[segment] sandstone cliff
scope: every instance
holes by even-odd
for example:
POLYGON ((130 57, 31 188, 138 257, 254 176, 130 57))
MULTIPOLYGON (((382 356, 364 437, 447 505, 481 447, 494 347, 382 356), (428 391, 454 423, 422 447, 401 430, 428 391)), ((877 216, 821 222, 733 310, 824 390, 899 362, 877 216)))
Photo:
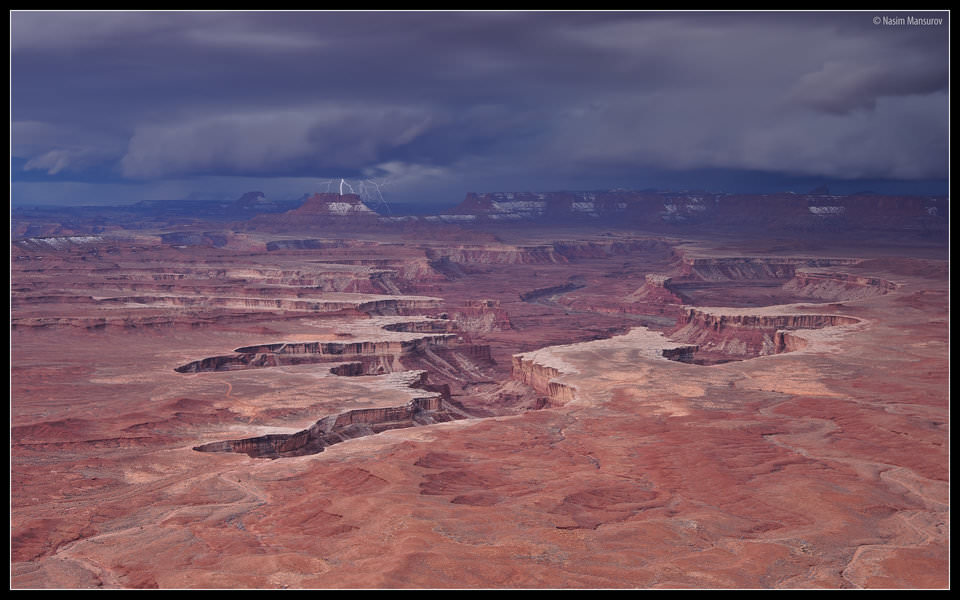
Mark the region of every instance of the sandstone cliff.
POLYGON ((412 373, 408 387, 424 390, 427 394, 413 398, 404 405, 352 410, 322 418, 309 428, 290 434, 272 434, 249 438, 208 443, 192 448, 200 452, 225 452, 242 453, 254 458, 277 458, 320 453, 327 447, 350 439, 378 433, 388 430, 440 423, 470 417, 457 404, 451 401, 448 387, 428 384, 426 372, 412 373))
POLYGON ((698 348, 694 345, 669 339, 662 334, 643 327, 637 327, 622 335, 584 343, 548 347, 532 352, 512 356, 512 377, 548 397, 553 406, 562 406, 574 401, 584 400, 578 389, 567 380, 566 376, 579 373, 579 369, 571 363, 567 357, 590 353, 595 349, 604 352, 623 350, 645 359, 690 362, 698 348))
POLYGON ((771 311, 723 308, 700 309, 688 307, 678 321, 676 328, 669 333, 671 339, 698 345, 700 352, 739 359, 774 354, 803 348, 806 344, 802 337, 790 333, 791 331, 859 324, 861 319, 839 315, 821 314, 781 314, 771 311))

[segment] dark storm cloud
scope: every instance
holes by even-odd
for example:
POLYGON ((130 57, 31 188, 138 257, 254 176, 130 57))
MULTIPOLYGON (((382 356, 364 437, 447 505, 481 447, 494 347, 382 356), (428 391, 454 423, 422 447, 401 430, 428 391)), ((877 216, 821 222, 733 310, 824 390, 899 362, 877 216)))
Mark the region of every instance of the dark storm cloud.
POLYGON ((928 60, 921 56, 892 58, 889 62, 878 64, 874 61, 868 63, 846 62, 827 62, 820 70, 803 76, 793 90, 793 97, 797 102, 826 112, 842 114, 858 109, 875 109, 879 98, 928 94, 946 89, 947 79, 945 64, 928 60))
POLYGON ((947 102, 947 28, 875 27, 872 13, 718 13, 522 13, 110 12, 48 13, 16 12, 11 14, 12 152, 30 172, 62 176, 95 168, 112 171, 118 180, 146 182, 198 176, 333 177, 339 174, 380 174, 410 187, 466 180, 495 187, 503 182, 585 180, 593 173, 621 178, 642 170, 733 169, 840 177, 941 178, 946 176, 947 102))
POLYGON ((241 112, 211 116, 170 124, 147 126, 137 129, 121 162, 123 173, 128 177, 149 178, 179 174, 212 173, 260 174, 285 173, 311 166, 320 171, 341 169, 354 170, 383 160, 390 149, 407 144, 429 126, 431 116, 423 111, 403 110, 391 107, 334 106, 241 112))

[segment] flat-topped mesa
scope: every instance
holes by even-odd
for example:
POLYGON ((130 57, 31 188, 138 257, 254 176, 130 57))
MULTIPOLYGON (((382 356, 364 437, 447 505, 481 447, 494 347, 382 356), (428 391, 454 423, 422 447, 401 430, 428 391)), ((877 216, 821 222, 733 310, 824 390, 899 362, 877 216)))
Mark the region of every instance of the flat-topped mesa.
POLYGON ((525 302, 532 302, 542 298, 547 298, 579 289, 584 288, 586 284, 581 281, 583 280, 578 279, 564 284, 531 290, 524 292, 519 292, 520 299, 525 302))
POLYGON ((327 417, 316 424, 325 434, 354 425, 362 424, 371 426, 376 431, 405 426, 410 426, 401 424, 414 420, 419 413, 429 411, 438 411, 443 409, 443 400, 439 394, 437 395, 415 398, 403 406, 353 410, 331 417, 327 417))
POLYGON ((446 345, 448 341, 457 338, 456 334, 438 334, 412 340, 394 341, 329 342, 283 342, 237 348, 234 352, 243 353, 309 354, 318 354, 330 356, 353 356, 394 354, 421 349, 429 345, 446 345))
MULTIPOLYGON (((176 368, 176 372, 187 373, 253 369, 258 368, 334 362, 355 357, 393 357, 395 363, 402 355, 425 351, 429 347, 445 347, 448 342, 457 338, 457 334, 435 334, 412 340, 397 341, 327 342, 300 342, 294 343, 282 342, 242 347, 235 350, 236 354, 210 357, 188 363, 176 368)), ((390 365, 389 371, 402 370, 402 365, 390 365)))
POLYGON ((457 329, 455 323, 447 319, 444 318, 440 319, 429 319, 413 321, 404 321, 396 323, 390 323, 382 327, 385 331, 398 332, 423 333, 452 333, 457 329))
POLYGON ((800 330, 859 324, 862 320, 852 317, 827 314, 780 314, 772 312, 759 313, 755 310, 749 310, 728 308, 700 309, 688 307, 678 320, 676 328, 669 333, 671 339, 697 344, 702 355, 717 355, 733 360, 775 354, 805 348, 807 343, 802 336, 790 332, 800 330))
MULTIPOLYGON (((73 317, 28 316, 15 318, 11 323, 12 329, 25 328, 47 329, 70 327, 84 328, 92 331, 113 328, 125 329, 171 327, 204 327, 236 321, 250 321, 255 319, 294 318, 314 313, 329 316, 347 315, 354 316, 411 316, 421 314, 425 311, 437 311, 440 307, 440 299, 423 296, 376 296, 372 294, 354 294, 345 292, 331 294, 324 299, 314 300, 300 300, 244 296, 226 297, 173 295, 86 297, 79 296, 67 299, 69 303, 109 306, 124 305, 137 311, 124 311, 123 316, 117 316, 118 311, 112 310, 105 316, 94 315, 73 317), (154 314, 153 310, 162 310, 171 307, 193 307, 190 312, 154 314)), ((32 299, 14 299, 15 303, 30 305, 32 299)), ((64 304, 59 297, 50 297, 60 305, 64 304)))
POLYGON ((663 288, 667 286, 671 281, 672 277, 667 275, 661 274, 646 274, 644 278, 645 279, 645 283, 653 287, 658 287, 663 288))
POLYGON ((499 300, 482 299, 478 300, 468 300, 464 304, 450 308, 449 312, 443 313, 442 317, 449 319, 456 324, 457 330, 466 334, 481 333, 496 331, 507 331, 513 328, 506 310, 502 308, 499 300))
POLYGON ((278 214, 260 214, 246 221, 234 224, 237 230, 290 232, 320 229, 346 230, 355 229, 363 230, 379 228, 380 216, 364 204, 359 196, 354 194, 317 193, 306 198, 300 207, 278 214))
POLYGON ((798 296, 803 296, 823 300, 853 300, 886 294, 899 288, 899 284, 879 278, 858 276, 846 273, 818 272, 797 271, 792 279, 783 285, 782 290, 798 296))
POLYGON ((195 446, 194 450, 200 452, 225 452, 242 453, 254 458, 275 458, 301 456, 322 452, 327 447, 348 440, 378 433, 389 430, 441 423, 470 417, 462 409, 450 402, 449 389, 445 386, 433 386, 427 383, 426 372, 413 373, 408 387, 423 389, 427 394, 413 398, 404 405, 398 406, 356 409, 323 418, 308 428, 292 434, 273 434, 249 438, 216 442, 195 446))
POLYGON ((425 253, 431 264, 436 265, 443 269, 441 262, 453 263, 459 265, 484 264, 543 264, 564 263, 568 262, 566 257, 556 252, 553 245, 546 244, 533 246, 482 245, 449 246, 441 248, 426 248, 425 253))
MULTIPOLYGON (((664 283, 664 287, 691 305, 707 305, 720 302, 729 302, 728 306, 740 306, 786 304, 812 299, 825 301, 854 300, 886 294, 898 288, 896 283, 875 277, 855 275, 839 270, 862 269, 863 258, 789 257, 706 257, 686 255, 680 250, 675 276, 664 283)), ((642 289, 638 293, 650 294, 642 289)))
POLYGON ((595 350, 599 352, 626 350, 634 354, 637 358, 657 360, 661 359, 691 363, 698 346, 670 340, 661 333, 637 326, 625 334, 595 341, 550 347, 512 356, 512 377, 548 397, 552 406, 562 406, 580 398, 578 389, 565 380, 564 376, 578 373, 578 369, 565 359, 568 354, 572 356, 595 350))
POLYGON ((830 258, 736 257, 727 257, 713 258, 684 256, 681 262, 680 273, 685 279, 717 282, 751 280, 787 280, 795 276, 798 268, 817 268, 854 265, 860 263, 862 259, 830 258))
POLYGON ((381 315, 389 315, 402 314, 406 311, 437 308, 438 300, 425 297, 383 297, 366 301, 329 299, 305 300, 282 298, 242 297, 238 296, 226 297, 178 295, 146 295, 93 298, 97 304, 119 304, 149 306, 164 306, 261 310, 330 313, 349 310, 381 315))
POLYGON ((355 194, 316 193, 306 199, 301 206, 286 213, 290 215, 344 217, 376 219, 378 214, 365 205, 359 195, 355 194))
POLYGON ((732 312, 723 314, 694 308, 689 308, 677 322, 680 327, 692 324, 715 331, 720 331, 732 327, 762 329, 814 329, 833 326, 858 324, 860 320, 856 318, 837 315, 823 314, 754 314, 734 309, 718 309, 732 312))

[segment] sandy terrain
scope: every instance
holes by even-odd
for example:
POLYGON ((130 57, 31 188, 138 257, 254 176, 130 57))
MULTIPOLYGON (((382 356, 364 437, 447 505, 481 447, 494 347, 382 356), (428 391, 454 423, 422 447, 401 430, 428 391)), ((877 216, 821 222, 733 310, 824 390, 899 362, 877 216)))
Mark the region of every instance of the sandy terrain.
POLYGON ((696 240, 622 234, 599 235, 541 232, 537 241, 450 241, 394 238, 267 246, 284 237, 250 233, 222 248, 169 246, 145 231, 129 237, 12 247, 11 586, 22 588, 940 588, 948 587, 948 265, 943 247, 845 243, 804 248, 783 247, 781 240, 696 240), (257 458, 256 452, 194 450, 203 444, 294 434, 349 411, 372 417, 316 444, 257 458), (422 396, 439 402, 402 418, 390 415, 422 396))

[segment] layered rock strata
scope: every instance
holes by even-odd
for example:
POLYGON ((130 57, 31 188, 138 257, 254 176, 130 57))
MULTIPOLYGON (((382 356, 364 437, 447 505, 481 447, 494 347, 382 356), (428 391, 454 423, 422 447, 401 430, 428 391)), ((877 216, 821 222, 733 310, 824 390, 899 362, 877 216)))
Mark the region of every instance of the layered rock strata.
POLYGON ((435 263, 452 263, 462 265, 483 264, 481 265, 494 264, 500 265, 509 264, 547 264, 567 262, 567 258, 556 251, 553 245, 531 246, 477 245, 436 248, 425 248, 426 257, 435 263))
POLYGON ((695 345, 672 341, 662 334, 643 327, 638 327, 630 330, 627 334, 606 339, 569 345, 547 347, 533 352, 514 355, 512 362, 512 377, 549 397, 553 406, 562 406, 578 400, 589 401, 575 386, 566 381, 565 375, 578 373, 577 369, 564 360, 563 355, 570 351, 589 354, 593 348, 621 347, 647 359, 675 360, 682 356, 685 361, 689 360, 697 349, 695 345))
POLYGON ((677 325, 668 335, 673 339, 698 345, 700 351, 732 359, 740 359, 773 354, 805 348, 805 335, 794 333, 798 330, 810 330, 830 327, 859 325, 863 320, 854 317, 826 314, 783 314, 790 307, 778 307, 770 309, 700 308, 687 307, 679 319, 677 325))
POLYGON ((427 372, 412 372, 409 379, 409 387, 426 390, 428 395, 412 398, 406 405, 352 410, 323 418, 307 429, 290 434, 272 434, 250 438, 209 443, 194 447, 197 452, 227 452, 242 453, 254 458, 278 458, 320 453, 327 447, 351 439, 379 433, 386 430, 435 424, 470 417, 464 410, 451 402, 448 387, 427 384, 427 372))
POLYGON ((690 256, 683 256, 680 274, 687 278, 708 281, 734 281, 772 279, 789 279, 794 276, 798 268, 846 266, 859 264, 860 259, 803 257, 728 257, 714 258, 690 256))

